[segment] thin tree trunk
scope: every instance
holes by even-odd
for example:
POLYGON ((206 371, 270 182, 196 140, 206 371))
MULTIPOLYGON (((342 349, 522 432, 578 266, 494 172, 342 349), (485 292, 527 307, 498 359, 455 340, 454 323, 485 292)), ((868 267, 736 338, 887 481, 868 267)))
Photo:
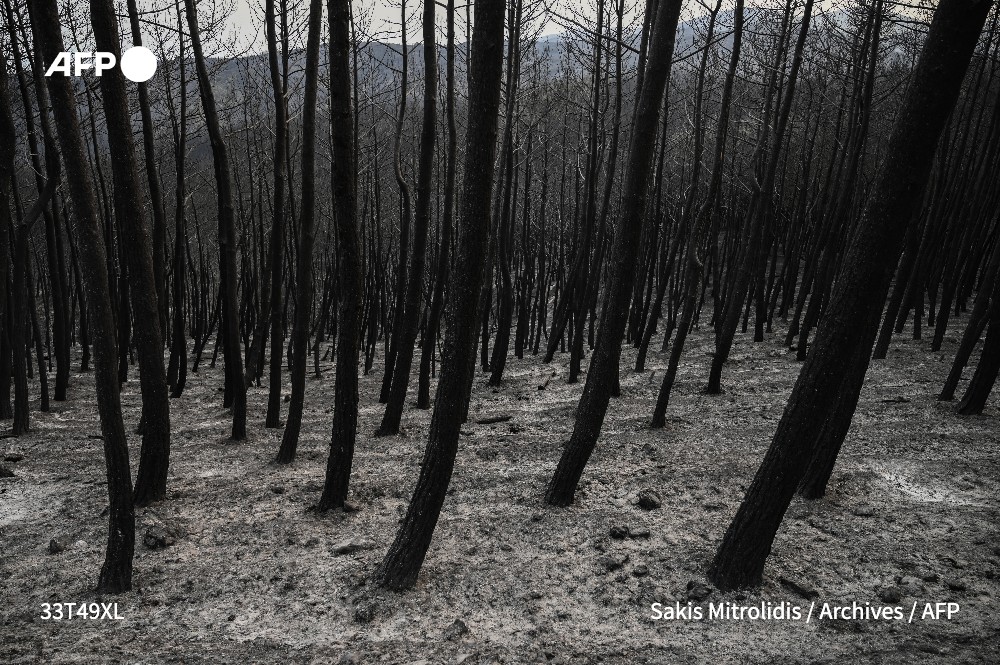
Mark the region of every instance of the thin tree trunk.
POLYGON ((611 274, 596 347, 593 354, 583 394, 578 406, 573 435, 566 446, 546 492, 546 502, 558 506, 566 506, 572 503, 579 480, 596 444, 605 417, 619 367, 620 350, 627 320, 627 315, 636 269, 633 259, 637 252, 654 153, 655 140, 664 91, 670 76, 671 62, 681 5, 681 0, 661 0, 652 29, 648 60, 636 113, 625 176, 621 215, 614 241, 611 274))
POLYGON ((221 295, 221 311, 220 332, 224 341, 223 347, 225 358, 227 384, 232 392, 232 405, 233 421, 231 437, 235 442, 246 438, 246 387, 243 373, 239 331, 235 224, 229 159, 219 120, 210 77, 201 44, 195 0, 185 0, 185 7, 207 130, 212 150, 218 201, 218 230, 220 261, 221 295))
POLYGON ((361 327, 362 285, 361 245, 358 238, 356 157, 352 121, 352 96, 350 62, 350 0, 328 0, 330 30, 330 65, 332 164, 331 182, 336 213, 340 300, 338 314, 334 408, 330 453, 327 464, 325 486, 317 508, 321 510, 343 507, 347 498, 357 429, 358 405, 358 359, 361 327))
POLYGON ((396 364, 392 374, 392 381, 383 418, 376 434, 382 436, 398 434, 407 390, 417 334, 420 321, 421 296, 426 258, 426 243, 429 224, 433 169, 438 77, 438 56, 435 38, 435 0, 424 0, 423 24, 424 86, 424 102, 412 243, 406 292, 402 309, 395 314, 403 320, 397 344, 396 364))
POLYGON ((447 143, 447 158, 440 247, 434 291, 422 350, 418 383, 417 408, 426 409, 430 407, 430 367, 434 358, 444 301, 445 286, 448 280, 451 251, 455 203, 454 199, 457 155, 457 131, 454 109, 454 73, 455 57, 454 0, 448 0, 446 11, 447 38, 446 55, 446 110, 448 138, 447 143))
POLYGON ((312 304, 314 292, 313 251, 315 236, 315 124, 318 86, 319 52, 322 29, 322 0, 310 0, 302 123, 302 194, 298 251, 296 267, 296 303, 293 333, 293 356, 290 374, 292 389, 287 420, 277 459, 278 463, 288 463, 294 459, 298 441, 304 404, 305 379, 312 304))
POLYGON ((274 0, 267 0, 265 5, 269 68, 275 114, 275 123, 273 153, 273 183, 272 220, 270 238, 269 269, 270 284, 267 300, 269 314, 270 336, 269 387, 265 428, 280 428, 281 378, 281 356, 283 348, 282 305, 281 291, 283 272, 283 248, 285 205, 284 165, 287 149, 287 111, 284 85, 279 67, 275 9, 274 0))
MULTIPOLYGON (((135 313, 134 334, 139 357, 142 404, 142 444, 134 497, 136 505, 144 505, 165 498, 170 444, 170 425, 168 395, 163 358, 163 343, 160 325, 160 312, 152 243, 152 234, 142 210, 143 205, 124 76, 119 68, 113 68, 99 78, 106 120, 113 174, 115 215, 122 221, 122 243, 128 264, 132 308, 135 313)), ((119 28, 112 0, 91 0, 91 18, 97 47, 120 58, 119 28)))
POLYGON ((396 124, 394 148, 394 172, 396 181, 400 191, 400 211, 399 248, 394 299, 395 304, 391 334, 387 338, 387 348, 384 373, 379 398, 379 403, 387 403, 392 389, 393 379, 399 347, 399 343, 404 331, 404 310, 407 297, 407 260, 409 249, 409 232, 411 212, 411 195, 410 186, 404 176, 402 166, 402 138, 405 121, 408 92, 408 51, 405 0, 401 0, 401 79, 400 100, 396 124))
POLYGON ((475 361, 477 313, 490 223, 491 192, 494 170, 504 42, 504 0, 479 0, 476 4, 470 56, 471 66, 463 193, 461 200, 459 244, 448 306, 448 325, 446 330, 445 351, 428 442, 414 494, 395 539, 373 576, 378 585, 393 589, 407 589, 414 585, 430 544, 450 480, 456 456, 461 423, 471 385, 469 369, 475 361))
MULTIPOLYGON (((68 178, 70 194, 76 214, 76 229, 87 289, 88 321, 93 338, 95 386, 107 471, 109 506, 109 526, 106 552, 98 583, 98 591, 104 593, 120 593, 131 589, 135 528, 128 445, 122 415, 116 370, 117 352, 114 320, 108 279, 105 246, 77 112, 74 90, 68 77, 57 73, 47 79, 61 152, 72 177, 68 178)), ((32 0, 33 27, 45 61, 51 62, 65 50, 56 2, 52 0, 32 0)))

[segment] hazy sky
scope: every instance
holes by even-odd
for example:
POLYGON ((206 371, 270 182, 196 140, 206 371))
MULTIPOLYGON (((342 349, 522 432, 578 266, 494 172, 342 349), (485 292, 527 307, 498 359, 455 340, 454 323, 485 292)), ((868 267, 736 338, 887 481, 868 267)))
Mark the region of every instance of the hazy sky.
MULTIPOLYGON (((263 0, 223 0, 233 3, 233 12, 230 18, 231 34, 239 37, 243 44, 260 51, 266 48, 263 35, 260 31, 259 24, 263 15, 263 0)), ((354 6, 357 17, 366 12, 370 18, 370 32, 380 35, 383 41, 399 42, 400 7, 398 1, 389 2, 385 0, 354 0, 354 6)), ((419 42, 420 18, 423 5, 422 0, 407 0, 408 30, 408 42, 419 42)), ((465 10, 464 5, 467 0, 456 0, 456 5, 459 6, 456 27, 460 41, 464 38, 465 10)), ((444 9, 439 2, 437 13, 440 30, 444 29, 444 9)), ((307 2, 303 0, 303 12, 307 11, 307 2)))
MULTIPOLYGON (((251 50, 260 52, 266 50, 262 26, 264 0, 199 0, 199 15, 204 17, 213 1, 215 6, 228 13, 223 29, 224 43, 235 45, 239 51, 251 50)), ((360 28, 367 18, 369 35, 374 35, 381 41, 399 43, 400 0, 353 0, 356 21, 360 28)), ((585 23, 592 23, 596 8, 596 0, 542 0, 538 2, 525 2, 526 13, 531 6, 536 17, 532 25, 544 35, 564 31, 564 24, 558 16, 589 16, 585 23)), ((420 22, 423 0, 406 0, 408 20, 408 38, 411 44, 420 41, 420 22)), ((454 0, 457 6, 456 37, 460 42, 465 40, 465 3, 474 0, 454 0)), ((625 0, 627 23, 629 18, 636 19, 645 6, 645 0, 625 0)), ((172 12, 174 0, 139 0, 144 9, 167 9, 172 12)), ((685 18, 691 18, 692 14, 704 13, 703 3, 691 1, 685 3, 685 18)), ((297 4, 295 15, 302 21, 308 11, 308 0, 288 0, 289 4, 297 4)), ((444 0, 438 0, 438 39, 443 41, 444 25, 444 0)), ((747 7, 774 5, 776 0, 747 0, 747 7)), ((821 11, 835 5, 838 0, 817 0, 817 8, 821 11)), ((927 0, 909 0, 915 5, 927 0)), ((724 0, 724 7, 732 6, 729 0, 724 0)), ((206 44, 206 50, 212 51, 212 44, 206 44)))
MULTIPOLYGON (((266 48, 261 23, 263 15, 263 0, 216 0, 220 7, 230 7, 231 11, 226 26, 227 41, 237 41, 243 48, 262 51, 266 48)), ((356 20, 365 15, 369 18, 370 32, 379 36, 382 41, 399 42, 400 5, 398 0, 353 0, 356 20)), ((420 17, 423 5, 422 0, 406 0, 408 20, 408 39, 411 43, 420 42, 420 17)), ((551 5, 561 12, 579 12, 593 4, 592 0, 547 0, 546 5, 551 5)), ((459 41, 465 41, 465 3, 469 0, 454 0, 457 7, 456 36, 459 41)), ((554 20, 539 21, 535 25, 542 25, 542 34, 549 34, 562 31, 562 27, 554 20)), ((442 38, 445 24, 443 0, 439 0, 437 13, 440 37, 442 38)), ((172 4, 171 0, 146 0, 148 7, 161 6, 165 3, 172 4)), ((302 17, 308 10, 308 0, 299 0, 302 17)), ((638 0, 626 0, 627 5, 638 5, 638 0)), ((537 11, 541 14, 541 5, 537 5, 537 11)))

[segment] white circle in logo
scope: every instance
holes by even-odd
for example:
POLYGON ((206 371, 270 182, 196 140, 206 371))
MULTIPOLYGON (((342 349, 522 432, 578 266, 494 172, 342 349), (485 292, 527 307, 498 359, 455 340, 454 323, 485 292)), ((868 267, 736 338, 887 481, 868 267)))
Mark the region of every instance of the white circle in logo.
POLYGON ((125 51, 122 55, 120 61, 120 65, 123 75, 128 79, 134 82, 146 82, 152 78, 157 68, 157 61, 155 56, 148 48, 141 46, 133 46, 125 51))

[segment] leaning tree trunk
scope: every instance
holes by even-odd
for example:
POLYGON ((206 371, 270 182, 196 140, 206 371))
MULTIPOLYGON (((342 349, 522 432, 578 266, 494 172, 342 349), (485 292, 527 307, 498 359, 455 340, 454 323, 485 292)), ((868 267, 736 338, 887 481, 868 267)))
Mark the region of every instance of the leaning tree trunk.
POLYGON ((454 111, 454 69, 455 55, 454 0, 448 0, 446 13, 447 29, 446 64, 446 118, 448 135, 443 210, 441 217, 441 236, 435 285, 422 348, 418 381, 417 407, 423 409, 430 408, 430 369, 433 361, 444 303, 445 286, 448 279, 451 253, 453 220, 455 204, 454 199, 457 153, 457 130, 454 111))
MULTIPOLYGON (((128 266, 132 307, 135 315, 134 336, 139 357, 142 404, 142 445, 134 495, 136 505, 144 505, 165 498, 169 460, 170 430, 168 392, 163 361, 163 343, 160 325, 159 295, 150 228, 143 212, 142 192, 138 179, 139 168, 136 159, 124 76, 119 68, 113 68, 100 77, 113 173, 115 215, 122 221, 123 243, 128 266)), ((112 0, 91 0, 91 18, 97 48, 120 57, 119 28, 112 0)))
POLYGON ((281 374, 282 332, 282 303, 281 293, 283 270, 284 203, 285 199, 284 170, 287 148, 287 111, 284 85, 279 67, 274 0, 267 0, 265 6, 269 69, 275 113, 275 135, 273 149, 273 184, 272 219, 270 240, 269 267, 270 284, 266 300, 268 307, 268 323, 270 327, 270 353, 268 402, 265 425, 268 429, 280 427, 281 374))
POLYGON ((409 48, 407 42, 406 9, 405 0, 401 0, 401 57, 400 100, 396 122, 394 146, 394 174, 400 193, 400 219, 398 257, 394 298, 395 308, 393 314, 391 334, 388 334, 384 373, 379 398, 380 403, 387 403, 392 389, 393 377, 404 324, 403 312, 407 296, 407 258, 408 254, 411 201, 411 189, 403 174, 402 163, 402 142, 408 95, 408 70, 409 48))
MULTIPOLYGON (((963 79, 993 0, 941 0, 886 149, 886 159, 877 178, 869 204, 851 242, 832 292, 825 317, 791 394, 769 450, 755 476, 710 566, 709 577, 721 590, 759 585, 767 556, 790 501, 811 459, 817 454, 814 444, 831 415, 830 404, 851 405, 855 400, 845 399, 844 390, 859 391, 868 364, 877 331, 877 315, 885 300, 893 270, 898 261, 906 228, 921 202, 941 132, 960 93, 963 79)), ((828 438, 825 445, 840 445, 840 441, 828 438)))
POLYGON ((287 421, 277 459, 278 463, 288 463, 294 459, 298 441, 304 404, 305 381, 310 321, 314 289, 312 260, 315 235, 315 125, 318 84, 319 53, 322 22, 322 0, 310 0, 310 6, 305 69, 305 82, 302 121, 303 144, 302 149, 302 199, 300 213, 299 241, 296 268, 296 295, 297 301, 293 331, 293 360, 290 372, 292 388, 287 421))
POLYGON ((959 345, 949 373, 938 399, 944 401, 949 401, 953 399, 964 369, 970 358, 982 334, 988 323, 992 293, 996 284, 1000 284, 1000 245, 994 247, 980 284, 980 291, 977 295, 970 313, 968 323, 959 345))
MULTIPOLYGON (((169 298, 166 287, 165 268, 166 236, 166 218, 159 174, 157 166, 152 114, 147 83, 141 82, 137 84, 138 91, 137 95, 142 127, 145 169, 148 184, 153 222, 151 235, 154 278, 160 318, 160 330, 165 331, 168 324, 167 311, 167 302, 169 298)), ((141 25, 136 0, 127 0, 127 7, 133 43, 138 46, 142 45, 141 25)))
MULTIPOLYGON (((759 258, 765 228, 769 221, 767 217, 772 211, 775 182, 799 72, 803 61, 803 53, 812 15, 813 0, 806 0, 802 22, 799 30, 786 87, 783 91, 768 154, 760 158, 766 160, 762 173, 755 174, 749 217, 744 226, 746 232, 745 245, 737 254, 734 269, 735 273, 730 290, 725 302, 721 319, 717 327, 716 348, 712 361, 706 393, 718 395, 721 391, 721 376, 724 365, 728 359, 751 283, 754 264, 759 258)), ((765 125, 763 141, 771 128, 765 125)))
MULTIPOLYGON (((135 528, 128 446, 122 415, 117 376, 117 346, 106 259, 105 244, 77 112, 74 90, 68 77, 57 73, 48 78, 53 115, 63 158, 72 177, 68 178, 70 196, 75 210, 77 239, 87 288, 88 321, 93 341, 95 387, 106 461, 109 499, 109 524, 107 549, 98 584, 98 592, 120 593, 131 589, 135 528)), ((51 63, 65 50, 56 0, 36 0, 32 3, 33 25, 45 61, 51 63)))
MULTIPOLYGON (((712 217, 717 211, 725 160, 732 93, 742 46, 744 19, 744 0, 737 0, 734 15, 733 43, 729 66, 723 89, 713 157, 713 168, 706 200, 698 210, 688 240, 686 255, 686 272, 681 314, 671 349, 667 367, 652 415, 651 426, 655 428, 663 427, 666 422, 666 412, 687 335, 693 324, 697 303, 697 297, 703 277, 705 259, 702 250, 712 217)), ((703 86, 703 68, 699 80, 699 89, 703 86)), ((695 202, 692 196, 689 207, 694 208, 695 202)), ((702 102, 699 91, 698 106, 702 102)), ((698 186, 694 181, 692 188, 698 186)))
POLYGON ((218 201, 218 236, 219 242, 222 309, 220 327, 225 357, 226 381, 232 392, 232 406, 233 420, 231 436, 233 441, 246 439, 246 386, 244 380, 240 347, 237 283, 236 241, 230 163, 218 116, 213 89, 201 43, 196 9, 194 0, 185 0, 185 7, 206 125, 212 150, 218 201))
POLYGON ((331 181, 336 222, 340 299, 338 314, 334 408, 330 453, 327 465, 325 486, 318 506, 319 510, 342 508, 347 498, 357 429, 358 405, 358 361, 362 304, 362 268, 357 216, 357 182, 355 148, 352 121, 352 96, 350 58, 351 48, 349 28, 350 16, 350 0, 328 0, 330 30, 331 151, 332 163, 331 181))
POLYGON ((555 506, 566 506, 572 503, 579 480, 596 444, 617 378, 620 351, 635 274, 634 258, 637 253, 653 159, 660 108, 671 68, 671 61, 682 0, 661 0, 654 24, 646 69, 635 118, 622 196, 622 211, 614 242, 611 272, 596 346, 577 413, 573 434, 566 446, 547 490, 546 501, 555 506))
POLYGON ((988 328, 977 367, 962 399, 956 409, 960 415, 976 415, 981 414, 985 406, 986 402, 1000 372, 1000 279, 996 279, 990 297, 988 328))
POLYGON ((380 586, 401 590, 413 587, 430 544, 454 467, 463 412, 471 386, 469 368, 475 360, 477 316, 490 223, 491 193, 494 170, 504 42, 504 0, 479 0, 476 4, 470 56, 471 63, 463 192, 461 203, 459 243, 447 312, 445 351, 428 442, 414 494, 405 517, 387 554, 374 573, 374 579, 380 586))
POLYGON ((416 339, 420 322, 421 296, 426 258, 426 242, 429 223, 436 122, 438 71, 438 56, 435 38, 435 0, 425 0, 423 17, 424 87, 424 105, 420 144, 419 167, 417 178, 412 244, 406 293, 402 309, 395 314, 402 317, 402 325, 396 345, 397 351, 390 389, 382 422, 377 432, 379 436, 398 434, 409 380, 416 339))

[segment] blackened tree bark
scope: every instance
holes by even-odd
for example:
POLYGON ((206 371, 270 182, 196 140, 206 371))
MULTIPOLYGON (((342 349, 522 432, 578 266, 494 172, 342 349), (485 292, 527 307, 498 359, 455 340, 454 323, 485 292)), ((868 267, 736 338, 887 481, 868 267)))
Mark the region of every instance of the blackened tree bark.
MULTIPOLYGON (((115 214, 121 222, 124 250, 128 264, 131 302, 135 317, 134 334, 139 360, 142 401, 142 445, 134 495, 135 505, 144 505, 165 498, 169 460, 170 428, 168 393, 163 358, 163 346, 151 231, 143 211, 142 194, 138 178, 139 168, 136 160, 125 80, 120 68, 113 68, 100 77, 113 173, 115 214)), ((97 49, 112 53, 120 60, 121 52, 118 23, 112 0, 91 0, 91 17, 97 49)))
POLYGON ((29 339, 27 324, 31 320, 38 366, 41 410, 48 412, 47 381, 42 349, 42 341, 33 300, 34 292, 29 252, 29 240, 32 227, 37 220, 44 215, 44 211, 53 198, 58 186, 60 167, 55 146, 51 139, 46 142, 48 161, 46 165, 48 177, 41 189, 37 200, 14 228, 13 256, 11 274, 12 293, 11 300, 11 343, 14 359, 13 363, 15 396, 11 434, 18 437, 29 430, 30 422, 28 383, 31 369, 27 359, 29 339))
MULTIPOLYGON (((109 524, 107 549, 98 584, 98 592, 120 593, 131 589, 135 528, 128 446, 122 415, 116 370, 117 354, 115 328, 108 280, 105 245, 77 113, 74 90, 68 77, 55 73, 47 79, 55 124, 63 158, 72 177, 68 178, 69 189, 76 215, 76 233, 87 290, 88 317, 93 343, 95 384, 107 472, 109 503, 109 524)), ((35 34, 45 61, 51 63, 65 50, 56 2, 52 0, 31 0, 35 34)))
POLYGON ((977 368, 956 410, 960 415, 977 415, 982 413, 990 393, 1000 372, 1000 279, 996 279, 994 283, 990 299, 988 327, 977 368))
POLYGON ((377 435, 382 436, 398 434, 409 380, 416 339, 420 322, 421 298, 426 257, 426 243, 429 224, 434 151, 438 77, 438 56, 435 35, 435 10, 436 0, 424 0, 423 24, 424 86, 424 103, 420 145, 419 165, 417 177, 413 233, 405 300, 401 311, 397 311, 397 316, 402 316, 402 325, 397 343, 397 353, 386 408, 377 435))
MULTIPOLYGON (((58 206, 47 206, 41 211, 44 219, 45 236, 52 310, 52 340, 56 366, 56 372, 53 398, 57 401, 66 400, 69 378, 70 348, 68 290, 65 283, 64 256, 62 238, 59 227, 58 206)), ((11 4, 5 2, 11 38, 12 53, 21 91, 28 142, 33 166, 36 172, 36 183, 40 194, 42 190, 41 174, 44 170, 40 162, 38 141, 34 129, 27 80, 21 61, 22 56, 18 47, 18 39, 14 32, 16 21, 11 4)), ((44 86, 34 86, 39 108, 38 120, 45 146, 54 141, 48 115, 49 100, 44 86)), ((37 43, 35 58, 27 57, 36 81, 44 79, 42 59, 37 53, 37 43)), ((42 393, 42 403, 47 401, 47 393, 42 393)), ((27 39, 22 35, 22 41, 26 43, 27 39)), ((33 21, 33 13, 28 20, 33 21)), ((30 50, 26 48, 24 56, 30 50)))
MULTIPOLYGON (((517 121, 517 94, 521 73, 521 37, 523 0, 513 0, 508 9, 508 43, 505 90, 505 122, 501 173, 497 183, 494 204, 498 214, 492 249, 497 258, 487 266, 486 289, 489 294, 488 302, 492 300, 493 272, 497 273, 497 294, 496 338, 487 368, 490 372, 489 385, 496 386, 501 384, 507 358, 514 304, 512 283, 511 266, 513 217, 516 204, 513 182, 517 171, 514 129, 517 121)), ((489 310, 488 306, 485 312, 483 334, 483 347, 487 348, 489 310)))
POLYGON ((583 393, 577 411, 573 434, 566 446, 546 492, 546 502, 558 506, 566 506, 572 503, 579 480, 596 444, 618 374, 620 349, 627 321, 627 310, 635 276, 635 263, 653 160, 656 134, 664 91, 670 74, 674 44, 681 5, 681 0, 661 0, 653 26, 648 58, 633 128, 622 196, 622 208, 613 246, 611 273, 597 341, 583 393))
MULTIPOLYGON (((723 89, 713 157, 713 169, 706 199, 695 215, 694 223, 689 235, 686 256, 687 262, 682 310, 670 354, 666 371, 658 395, 651 422, 652 428, 663 427, 666 421, 666 411, 687 335, 693 323, 704 267, 704 258, 702 250, 712 217, 717 211, 724 170, 732 94, 742 46, 744 19, 744 0, 737 0, 734 12, 733 44, 729 65, 723 89)), ((699 90, 696 103, 700 107, 706 61, 704 59, 699 74, 699 90)), ((693 196, 689 203, 689 209, 694 208, 695 202, 693 196)), ((711 24, 714 28, 715 13, 711 16, 711 24)), ((692 182, 692 188, 696 190, 697 182, 692 182)), ((721 3, 716 5, 715 12, 721 7, 721 3)), ((710 27, 708 40, 713 34, 710 27)))
POLYGON ((282 267, 285 205, 284 167, 287 149, 287 112, 284 84, 279 67, 275 9, 274 0, 267 0, 265 6, 269 69, 275 113, 275 136, 273 148, 273 191, 269 262, 270 286, 266 299, 269 312, 270 339, 269 388, 265 428, 276 428, 280 426, 281 375, 281 358, 283 343, 281 284, 283 272, 282 267))
POLYGON ((10 419, 13 414, 11 400, 11 346, 10 342, 11 310, 9 303, 9 294, 12 286, 10 278, 12 239, 11 211, 13 175, 15 171, 15 147, 16 135, 8 98, 7 60, 5 54, 0 49, 0 419, 10 419))
POLYGON ((182 19, 179 0, 174 0, 178 34, 178 47, 177 68, 180 82, 179 93, 179 108, 175 113, 170 95, 170 80, 166 81, 173 139, 173 152, 175 168, 173 278, 171 289, 173 308, 171 323, 172 329, 170 355, 167 371, 167 378, 171 398, 180 398, 186 385, 187 369, 187 349, 185 329, 185 280, 186 271, 185 252, 187 245, 186 214, 186 193, 185 176, 187 128, 187 93, 185 55, 182 19))
POLYGON ((749 296, 754 265, 761 253, 760 247, 765 227, 772 213, 772 201, 784 138, 790 115, 813 8, 813 0, 805 0, 803 19, 799 31, 785 89, 781 93, 780 108, 773 127, 773 136, 769 120, 765 120, 760 141, 755 151, 754 162, 764 167, 755 174, 752 185, 753 191, 749 215, 744 226, 744 246, 739 250, 734 268, 735 274, 720 317, 717 322, 716 350, 713 356, 706 393, 718 395, 721 391, 721 376, 723 367, 729 356, 744 304, 749 296), (764 146, 770 146, 765 159, 764 146))
POLYGON ((360 346, 362 291, 361 247, 358 234, 356 161, 352 119, 352 87, 350 63, 351 45, 349 28, 350 22, 350 0, 329 0, 331 121, 332 169, 331 180, 336 220, 340 298, 338 314, 334 407, 330 453, 327 464, 326 481, 318 509, 323 510, 343 507, 347 498, 357 429, 358 405, 358 357, 360 346))
POLYGON ((218 116, 212 85, 201 43, 195 4, 194 0, 185 0, 185 7, 206 125, 212 150, 218 202, 218 235, 219 239, 222 319, 220 323, 225 361, 227 384, 232 392, 232 405, 233 421, 231 437, 235 442, 246 438, 246 386, 244 380, 240 347, 237 282, 236 241, 230 163, 218 116))
POLYGON ((1000 267, 1000 246, 995 246, 980 285, 980 291, 977 295, 970 313, 968 323, 960 343, 950 371, 938 399, 944 401, 949 401, 953 399, 964 369, 968 362, 989 320, 992 288, 988 285, 999 283, 998 274, 1000 267))
MULTIPOLYGON (((160 330, 165 332, 168 324, 167 313, 167 303, 169 299, 166 287, 165 268, 166 238, 166 218, 159 174, 157 166, 153 122, 147 82, 137 83, 138 101, 142 126, 144 159, 153 221, 152 230, 152 248, 154 279, 160 319, 160 330)), ((142 46, 142 33, 136 0, 126 0, 133 45, 142 46)))
POLYGON ((448 279, 452 240, 452 231, 455 205, 454 198, 457 156, 457 131, 454 109, 454 73, 455 55, 454 0, 448 0, 446 11, 446 116, 448 136, 444 190, 444 209, 441 218, 441 236, 434 290, 422 347, 418 383, 417 407, 423 409, 430 408, 430 368, 434 357, 444 302, 445 287, 448 279))
POLYGON ((395 305, 392 322, 392 331, 388 337, 384 372, 379 399, 380 403, 387 403, 391 392, 393 375, 399 350, 399 342, 403 334, 404 320, 403 316, 407 294, 407 260, 409 249, 409 236, 411 217, 411 188, 404 175, 402 164, 402 141, 408 97, 408 77, 409 49, 407 42, 406 7, 406 0, 401 0, 401 54, 400 101, 396 122, 394 146, 394 175, 400 191, 400 219, 398 257, 394 299, 395 305))
MULTIPOLYGON (((0 218, 0 269, 0 278, 3 282, 3 288, 0 292, 3 301, 0 305, 7 342, 3 345, 4 359, 14 378, 14 407, 9 416, 13 418, 11 434, 18 437, 29 429, 30 418, 28 404, 25 330, 26 314, 25 308, 26 292, 27 231, 22 220, 11 235, 11 211, 13 179, 15 171, 15 156, 16 132, 8 99, 7 60, 4 53, 0 52, 0 218), (8 282, 10 286, 9 299, 7 291, 8 282), (9 358, 13 359, 12 367, 9 358)), ((48 188, 54 191, 55 181, 50 178, 48 188)))
POLYGON ((940 134, 958 97, 966 70, 993 1, 941 0, 892 132, 870 202, 854 235, 830 297, 828 309, 792 393, 769 450, 755 476, 711 564, 708 577, 722 590, 758 585, 772 542, 806 467, 816 453, 815 444, 829 416, 830 405, 844 399, 844 389, 860 389, 861 382, 851 378, 865 374, 877 331, 876 317, 871 313, 882 308, 906 229, 921 201, 940 134))
POLYGON ((302 126, 303 137, 302 154, 302 197, 300 213, 299 241, 296 268, 296 295, 297 301, 293 331, 293 360, 290 374, 292 389, 287 420, 277 459, 278 463, 288 463, 294 459, 299 435, 304 404, 305 378, 312 305, 314 289, 313 252, 315 232, 315 138, 320 38, 322 33, 322 0, 310 0, 310 5, 306 55, 302 126))
POLYGON ((475 5, 474 29, 471 40, 469 101, 463 191, 461 202, 459 243, 447 310, 448 324, 446 330, 445 351, 428 442, 414 494, 394 542, 374 573, 374 579, 380 586, 401 590, 413 587, 430 544, 453 470, 463 412, 471 385, 468 369, 475 360, 477 312, 490 224, 491 192, 495 159, 504 41, 504 0, 479 0, 475 5))

